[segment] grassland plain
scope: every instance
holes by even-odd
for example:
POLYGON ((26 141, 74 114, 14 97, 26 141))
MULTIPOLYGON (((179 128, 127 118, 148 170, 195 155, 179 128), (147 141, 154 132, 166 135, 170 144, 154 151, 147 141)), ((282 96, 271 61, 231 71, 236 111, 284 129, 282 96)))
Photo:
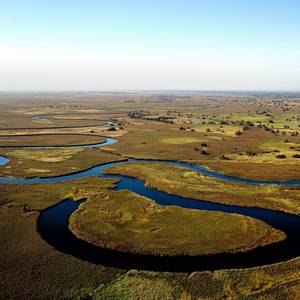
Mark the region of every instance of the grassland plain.
MULTIPOLYGON (((69 127, 88 126, 97 125, 101 124, 102 120, 106 120, 110 117, 104 112, 99 112, 98 118, 91 118, 89 114, 85 112, 85 117, 75 119, 69 116, 68 110, 66 107, 66 115, 62 115, 65 117, 59 118, 54 118, 50 116, 46 118, 37 119, 37 120, 32 119, 32 116, 39 115, 47 115, 47 112, 56 112, 57 110, 53 109, 42 108, 38 110, 29 109, 23 109, 13 110, 8 108, 3 111, 0 115, 1 117, 1 121, 0 125, 1 129, 17 128, 26 128, 30 129, 39 128, 69 127)), ((70 108, 71 116, 73 110, 70 108)))
POLYGON ((203 255, 230 252, 245 251, 260 246, 285 239, 285 235, 262 222, 248 217, 214 212, 188 210, 178 207, 162 207, 151 200, 128 191, 111 192, 100 200, 96 198, 81 205, 79 209, 73 214, 70 220, 70 228, 78 237, 98 246, 128 252, 158 255, 203 255))
POLYGON ((1 239, 2 254, 0 258, 1 272, 0 272, 2 288, 0 292, 1 298, 24 299, 84 298, 103 299, 195 299, 207 298, 212 299, 228 298, 239 299, 245 298, 258 299, 295 299, 299 291, 300 265, 300 260, 296 259, 288 262, 263 267, 241 270, 227 270, 211 272, 195 272, 190 274, 178 273, 167 273, 117 270, 93 265, 60 253, 54 250, 45 243, 36 232, 37 210, 46 208, 67 197, 75 199, 99 197, 103 198, 107 193, 106 189, 113 186, 113 180, 102 180, 95 177, 57 184, 27 185, 2 185, 0 189, 1 239))
MULTIPOLYGON (((104 93, 90 93, 82 95, 73 93, 52 95, 1 95, 0 128, 30 128, 52 127, 50 132, 44 129, 1 131, 1 134, 20 133, 88 133, 92 130, 99 134, 100 129, 91 128, 53 129, 53 127, 95 125, 94 113, 98 113, 97 118, 102 121, 117 117, 125 129, 103 134, 120 134, 120 143, 112 146, 108 149, 120 154, 138 157, 185 160, 206 165, 213 169, 237 176, 272 180, 299 179, 299 169, 297 160, 289 157, 295 153, 300 141, 299 136, 291 136, 299 127, 297 116, 300 111, 300 99, 282 97, 218 94, 188 94, 168 95, 166 102, 159 93, 104 93), (136 120, 126 117, 127 113, 136 109, 151 110, 153 114, 165 115, 171 107, 181 114, 171 125, 155 121, 136 120), (234 132, 244 126, 241 121, 251 121, 256 125, 238 135, 234 132), (64 114, 43 120, 32 120, 31 115, 64 114), (277 159, 275 154, 267 154, 263 152, 275 150, 282 154, 286 151, 287 159, 277 159), (257 127, 260 123, 279 131, 278 135, 262 129, 257 127), (267 164, 260 161, 266 154, 273 158, 267 164), (229 161, 219 159, 220 155, 231 156, 229 161), (225 121, 236 122, 232 124, 218 124, 225 121), (203 155, 201 150, 205 150, 210 155, 203 155), (255 151, 257 157, 247 154, 255 151), (246 155, 241 159, 239 152, 246 155)), ((0 185, 1 216, 0 235, 1 252, 0 263, 1 289, 0 298, 23 299, 89 298, 102 299, 248 299, 297 299, 300 292, 300 259, 257 268, 238 270, 223 270, 212 272, 197 272, 186 274, 115 270, 83 262, 58 252, 47 245, 36 232, 37 209, 43 209, 67 197, 81 198, 97 196, 101 198, 107 194, 106 188, 112 186, 112 182, 103 181, 96 178, 67 183, 25 186, 0 185)), ((1 149, 1 155, 15 151, 9 164, 0 168, 1 174, 8 176, 47 176, 78 171, 96 164, 121 157, 108 153, 100 153, 96 150, 87 150, 76 153, 44 152, 47 162, 43 162, 43 153, 17 152, 21 149, 1 149)), ((282 187, 278 190, 254 192, 256 202, 266 202, 274 208, 299 213, 298 189, 282 187)), ((230 186, 226 189, 215 184, 215 196, 213 190, 215 182, 207 182, 210 186, 198 192, 202 199, 234 199, 237 204, 240 197, 247 200, 240 200, 240 205, 244 205, 252 194, 246 188, 244 197, 241 187, 230 186), (226 192, 224 197, 220 191, 221 187, 226 192)), ((178 185, 177 177, 174 183, 178 185)), ((188 181, 187 186, 193 185, 188 181)))
POLYGON ((242 183, 227 182, 202 175, 195 171, 189 170, 185 168, 156 163, 131 163, 131 164, 115 166, 105 171, 105 173, 112 174, 120 174, 138 178, 144 180, 147 185, 169 193, 189 198, 210 201, 227 204, 256 207, 269 208, 273 210, 279 210, 294 214, 300 215, 300 187, 268 185, 250 185, 242 183))
POLYGON ((1 185, 0 192, 0 213, 1 217, 0 234, 1 253, 0 262, 0 274, 1 280, 0 299, 54 299, 83 297, 90 293, 101 284, 109 282, 121 273, 121 271, 92 265, 58 252, 53 249, 44 242, 36 231, 36 223, 38 215, 38 210, 46 208, 67 197, 78 199, 97 193, 101 194, 105 188, 112 186, 113 180, 102 181, 97 178, 90 178, 77 181, 75 187, 73 182, 58 184, 16 186, 12 185, 1 185))
MULTIPOLYGON (((32 127, 40 127, 39 121, 56 122, 68 122, 68 125, 75 126, 85 120, 92 121, 96 118, 103 120, 118 117, 126 131, 109 132, 113 135, 121 135, 130 132, 121 139, 120 145, 116 145, 115 151, 134 156, 149 156, 165 158, 169 155, 171 159, 189 160, 198 161, 216 170, 236 176, 275 180, 282 179, 299 179, 297 160, 290 157, 295 151, 288 153, 288 159, 277 159, 275 154, 265 154, 266 150, 259 146, 271 140, 283 141, 288 138, 290 142, 299 144, 300 136, 292 136, 290 131, 298 129, 298 112, 300 108, 297 99, 284 98, 279 101, 269 96, 261 97, 240 95, 212 94, 168 95, 164 102, 159 94, 149 94, 130 93, 121 95, 115 94, 94 94, 87 96, 84 106, 80 100, 82 96, 64 96, 58 95, 51 97, 39 95, 33 97, 24 105, 24 97, 14 96, 2 96, 14 105, 6 106, 2 104, 3 108, 1 115, 1 128, 12 126, 33 123, 32 127), (165 124, 161 122, 137 120, 125 117, 127 113, 135 109, 149 110, 153 115, 157 114, 161 116, 174 115, 174 124, 165 124), (274 129, 281 128, 287 135, 280 134, 276 136, 256 127, 262 124, 274 129), (234 133, 244 127, 245 122, 252 122, 255 126, 238 137, 234 133), (32 115, 45 115, 46 119, 38 120, 31 120, 32 115), (230 162, 219 159, 221 155, 230 156, 230 162), (210 146, 204 150, 201 145, 203 140, 210 146), (246 155, 253 152, 257 153, 257 157, 246 155), (209 153, 209 155, 202 154, 202 150, 209 153), (179 127, 186 129, 180 133, 179 127), (46 101, 53 101, 50 106, 46 101), (59 102, 64 98, 63 105, 59 102), (193 142, 186 143, 192 138, 193 142), (144 136, 142 131, 148 132, 144 136), (247 153, 243 157, 240 153, 247 153), (172 102, 172 111, 169 110, 172 102), (267 162, 269 167, 264 168, 267 162)), ((87 132, 88 128, 77 129, 73 132, 87 132)))
POLYGON ((58 135, 67 134, 71 136, 74 135, 83 134, 87 134, 92 136, 98 136, 96 135, 105 136, 120 136, 126 133, 128 133, 123 129, 116 128, 119 130, 114 131, 110 131, 110 126, 105 124, 105 122, 103 122, 103 126, 88 127, 70 128, 62 127, 64 128, 36 129, 32 129, 6 130, 0 129, 0 136, 6 135, 8 139, 12 138, 16 135, 25 135, 34 134, 38 135, 38 134, 42 135, 42 134, 46 135, 47 134, 58 135))
POLYGON ((12 149, 7 149, 1 150, 0 154, 11 158, 8 164, 0 168, 0 176, 19 177, 44 177, 57 176, 63 174, 77 172, 94 166, 98 164, 120 160, 123 158, 118 155, 95 148, 91 149, 77 148, 79 149, 48 149, 44 150, 34 149, 21 149, 16 148, 12 149))
POLYGON ((105 137, 95 135, 87 134, 36 134, 34 135, 24 135, 4 136, 0 136, 0 147, 14 147, 35 146, 66 146, 100 143, 105 141, 105 137))
MULTIPOLYGON (((139 120, 132 124, 125 123, 127 133, 119 138, 119 143, 114 145, 112 149, 116 152, 126 156, 138 158, 161 159, 185 161, 195 163, 199 163, 210 168, 233 176, 258 179, 271 180, 299 180, 298 163, 297 158, 293 158, 292 155, 297 154, 297 150, 290 150, 289 158, 280 160, 276 156, 279 154, 285 154, 283 150, 276 154, 277 148, 267 149, 263 146, 271 141, 277 145, 283 143, 286 138, 279 136, 275 136, 259 128, 252 128, 246 131, 241 136, 229 136, 223 139, 221 134, 217 133, 207 133, 188 130, 180 130, 178 126, 174 125, 164 124, 152 121, 143 122, 139 120), (225 155, 229 160, 219 159, 225 155)), ((291 146, 299 144, 297 139, 291 140, 291 146)))

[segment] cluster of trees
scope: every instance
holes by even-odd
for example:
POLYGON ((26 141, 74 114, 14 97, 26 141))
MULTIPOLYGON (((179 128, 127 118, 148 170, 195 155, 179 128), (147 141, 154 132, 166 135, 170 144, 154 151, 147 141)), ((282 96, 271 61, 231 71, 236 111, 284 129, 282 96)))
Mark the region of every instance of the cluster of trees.
POLYGON ((151 121, 157 121, 165 123, 173 124, 174 123, 173 119, 175 118, 169 114, 161 116, 153 117, 153 113, 151 113, 148 111, 138 110, 140 111, 132 111, 128 113, 128 116, 131 118, 135 119, 139 119, 151 121))
MULTIPOLYGON (((201 155, 210 155, 210 153, 203 149, 200 150, 198 147, 194 147, 195 152, 196 151, 200 151, 201 155)), ((202 146, 200 147, 204 147, 206 148, 210 146, 205 142, 204 142, 200 144, 202 146)))

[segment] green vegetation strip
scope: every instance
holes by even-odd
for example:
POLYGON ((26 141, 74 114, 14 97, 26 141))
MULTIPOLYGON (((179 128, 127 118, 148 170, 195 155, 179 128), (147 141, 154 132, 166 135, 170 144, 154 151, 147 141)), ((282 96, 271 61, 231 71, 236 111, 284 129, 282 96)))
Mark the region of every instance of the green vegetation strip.
POLYGON ((94 166, 100 164, 120 160, 120 156, 95 148, 91 149, 85 149, 80 148, 76 149, 46 149, 42 150, 38 149, 20 149, 13 151, 10 149, 1 150, 0 154, 7 157, 11 158, 8 164, 0 168, 0 176, 21 177, 45 177, 56 176, 64 174, 77 172, 94 166))
POLYGON ((166 192, 184 197, 196 199, 243 206, 268 208, 274 210, 279 210, 300 215, 300 187, 267 185, 249 185, 241 183, 226 182, 202 175, 195 171, 189 170, 185 168, 156 163, 133 163, 111 167, 106 173, 126 175, 138 178, 145 181, 147 186, 150 186, 166 192))
POLYGON ((105 139, 103 136, 88 134, 33 134, 31 135, 6 135, 0 136, 0 147, 13 147, 48 146, 72 146, 88 144, 101 143, 105 141, 105 139))

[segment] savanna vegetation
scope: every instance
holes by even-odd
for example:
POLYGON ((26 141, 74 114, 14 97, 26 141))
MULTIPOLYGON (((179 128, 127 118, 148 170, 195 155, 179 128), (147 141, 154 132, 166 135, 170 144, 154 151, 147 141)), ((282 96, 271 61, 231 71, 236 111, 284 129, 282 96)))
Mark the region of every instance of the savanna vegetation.
POLYGON ((76 134, 37 134, 35 135, 13 135, 15 136, 8 135, 0 136, 0 147, 19 147, 42 146, 67 146, 65 145, 74 146, 79 145, 100 143, 106 140, 101 136, 82 134, 74 135, 76 134))
POLYGON ((49 149, 45 150, 39 149, 16 149, 5 149, 0 152, 3 155, 10 158, 10 160, 8 164, 0 168, 0 172, 1 176, 18 177, 48 177, 60 175, 62 174, 73 173, 90 168, 96 165, 113 161, 122 160, 123 158, 118 155, 108 152, 99 150, 95 148, 91 149, 78 148, 74 149, 49 149))
POLYGON ((108 174, 120 174, 138 178, 144 180, 147 186, 153 187, 166 192, 188 198, 210 201, 214 202, 244 206, 255 207, 269 208, 273 210, 279 210, 294 214, 300 215, 300 187, 294 186, 262 185, 251 185, 243 183, 229 182, 220 180, 203 175, 195 171, 186 168, 157 163, 131 163, 129 164, 115 166, 105 171, 108 174))
MULTIPOLYGON (((88 200, 71 216, 70 228, 76 235, 96 245, 158 255, 187 253, 193 255, 204 253, 245 250, 284 238, 282 233, 257 220, 234 215, 212 213, 160 206, 148 199, 126 191, 113 192, 115 180, 92 177, 85 179, 59 183, 31 185, 0 185, 0 243, 1 247, 0 268, 0 298, 7 299, 225 299, 297 299, 300 292, 300 259, 248 269, 226 270, 186 273, 154 272, 139 270, 121 270, 91 264, 62 253, 49 246, 37 232, 36 224, 39 212, 67 198, 88 200), (202 234, 201 228, 205 228, 207 235, 202 234)), ((298 98, 286 96, 213 93, 204 94, 198 93, 107 93, 22 95, 4 94, 0 96, 0 154, 9 158, 9 163, 0 167, 0 175, 12 177, 46 177, 76 172, 102 163, 125 159, 129 157, 186 161, 231 175, 266 180, 299 180, 300 134, 300 103, 298 98), (69 145, 99 142, 100 136, 118 136, 119 143, 102 148, 32 149, 16 146, 53 145, 69 145), (115 125, 98 126, 113 118, 115 125), (1 146, 14 146, 9 149, 1 146)), ((133 176, 145 180, 146 184, 170 193, 192 198, 229 204, 264 207, 296 214, 300 212, 298 187, 279 186, 257 186, 219 181, 185 169, 158 164, 135 164, 113 167, 109 172, 133 176)))
POLYGON ((98 246, 128 252, 159 255, 203 255, 230 252, 244 251, 284 239, 285 235, 260 221, 243 216, 213 212, 190 210, 171 206, 163 207, 146 198, 127 191, 112 192, 100 199, 95 198, 81 205, 79 209, 70 217, 70 228, 77 236, 98 246))

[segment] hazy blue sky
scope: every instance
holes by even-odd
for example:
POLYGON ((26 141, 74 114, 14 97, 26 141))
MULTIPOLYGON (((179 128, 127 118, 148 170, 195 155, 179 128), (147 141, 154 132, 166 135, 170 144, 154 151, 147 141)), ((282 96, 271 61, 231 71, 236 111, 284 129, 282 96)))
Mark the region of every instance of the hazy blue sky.
POLYGON ((277 90, 300 90, 300 1, 296 0, 184 0, 113 1, 39 0, 35 1, 25 0, 0 0, 0 90, 82 90, 94 89, 101 90, 124 89, 236 89, 277 90))

